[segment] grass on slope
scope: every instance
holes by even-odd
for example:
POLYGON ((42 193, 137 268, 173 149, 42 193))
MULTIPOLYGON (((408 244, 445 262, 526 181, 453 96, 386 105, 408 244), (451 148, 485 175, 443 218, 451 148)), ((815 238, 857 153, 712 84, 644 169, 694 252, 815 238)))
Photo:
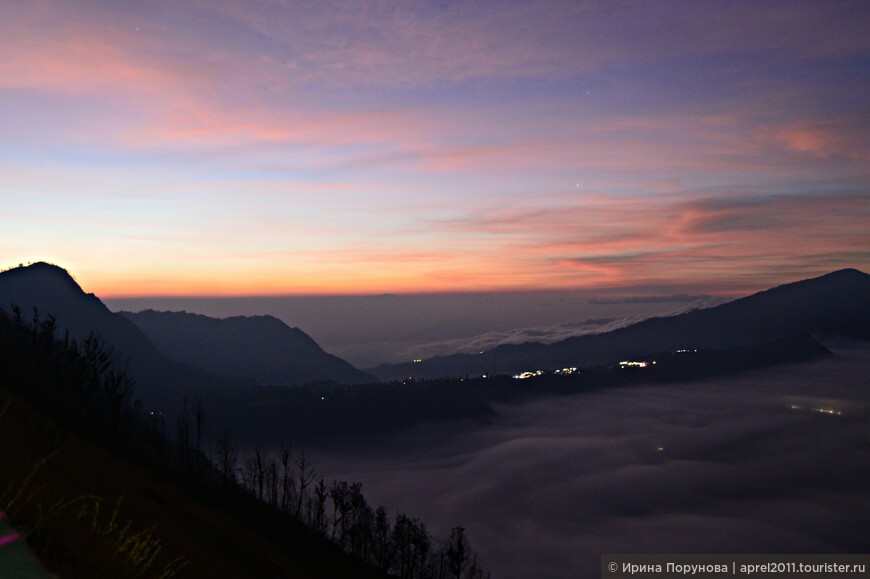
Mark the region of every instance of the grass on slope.
POLYGON ((217 484, 187 483, 159 467, 146 466, 103 449, 67 430, 6 389, 0 387, 0 409, 6 408, 0 420, 0 507, 49 570, 62 577, 112 578, 125 577, 229 577, 383 577, 377 571, 347 556, 329 541, 236 489, 217 484))

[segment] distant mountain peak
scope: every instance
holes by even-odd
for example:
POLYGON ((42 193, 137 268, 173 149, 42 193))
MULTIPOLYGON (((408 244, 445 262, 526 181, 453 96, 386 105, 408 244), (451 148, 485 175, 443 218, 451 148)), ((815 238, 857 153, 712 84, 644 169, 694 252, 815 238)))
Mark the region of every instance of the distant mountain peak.
POLYGON ((803 291, 812 289, 825 291, 837 288, 843 288, 866 285, 870 279, 870 275, 854 268, 845 268, 815 277, 779 285, 735 301, 739 303, 758 295, 771 294, 780 294, 784 292, 803 291))
POLYGON ((321 380, 333 380, 341 382, 369 382, 374 378, 360 371, 345 361, 324 351, 313 338, 298 328, 289 326, 277 317, 269 315, 237 316, 214 318, 196 313, 147 310, 138 313, 120 312, 122 316, 137 325, 166 356, 216 374, 254 379, 264 384, 277 385, 289 385, 321 380))
POLYGON ((71 274, 65 268, 48 262, 41 261, 25 265, 21 265, 3 271, 1 275, 8 276, 37 276, 49 278, 55 281, 64 281, 74 285, 80 289, 80 287, 71 274))
POLYGON ((117 357, 118 363, 126 365, 136 380, 136 397, 157 408, 174 409, 185 394, 197 394, 224 389, 228 390, 248 385, 248 381, 232 380, 212 375, 192 367, 173 361, 160 353, 146 335, 130 321, 112 312, 93 294, 85 292, 64 268, 45 262, 16 267, 0 273, 0 310, 9 313, 14 306, 20 308, 23 320, 27 322, 31 320, 31 312, 43 319, 50 315, 55 318, 58 337, 69 335, 70 339, 81 340, 95 332, 117 357))
POLYGON ((27 265, 22 265, 0 272, 0 279, 6 288, 17 288, 12 293, 19 297, 9 300, 0 300, 0 307, 5 309, 13 305, 24 306, 31 302, 35 304, 42 302, 46 305, 56 299, 63 299, 67 304, 81 299, 92 304, 98 304, 102 308, 106 307, 92 294, 86 293, 71 274, 64 267, 41 261, 27 265))
POLYGON ((869 275, 862 271, 855 268, 845 268, 843 269, 837 270, 825 275, 819 277, 819 279, 825 278, 844 277, 865 277, 869 275))
POLYGON ((162 319, 180 321, 187 320, 209 325, 214 328, 228 324, 242 324, 250 327, 254 325, 280 332, 289 332, 301 338, 308 340, 310 344, 320 350, 320 347, 309 335, 296 326, 290 326, 278 318, 270 314, 242 315, 223 317, 213 317, 183 310, 177 311, 163 311, 150 308, 139 312, 132 312, 122 311, 118 313, 132 320, 137 319, 162 319))

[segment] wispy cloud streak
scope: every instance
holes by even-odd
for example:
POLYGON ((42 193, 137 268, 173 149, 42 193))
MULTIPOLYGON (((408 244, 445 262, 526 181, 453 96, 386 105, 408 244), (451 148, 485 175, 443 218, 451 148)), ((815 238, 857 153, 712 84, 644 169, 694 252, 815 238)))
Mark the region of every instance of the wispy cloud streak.
POLYGON ((0 174, 4 179, 1 194, 17 224, 0 232, 0 248, 10 262, 50 258, 72 267, 97 259, 82 275, 99 292, 130 294, 134 277, 155 292, 364 292, 676 284, 693 277, 732 292, 840 266, 868 267, 867 229, 870 146, 864 69, 870 52, 861 23, 862 4, 810 5, 629 5, 593 2, 398 4, 387 2, 212 2, 128 4, 91 1, 76 4, 48 1, 10 6, 0 25, 0 174))

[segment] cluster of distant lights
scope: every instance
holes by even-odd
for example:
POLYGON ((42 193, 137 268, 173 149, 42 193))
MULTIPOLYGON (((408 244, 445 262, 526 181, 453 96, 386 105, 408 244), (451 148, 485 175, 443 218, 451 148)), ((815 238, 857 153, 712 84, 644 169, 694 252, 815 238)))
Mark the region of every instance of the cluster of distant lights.
MULTIPOLYGON (((828 415, 842 415, 842 412, 838 410, 829 408, 809 408, 810 411, 828 415)), ((800 406, 794 404, 789 407, 793 410, 801 410, 804 409, 800 406)))
MULTIPOLYGON (((619 362, 620 368, 629 368, 633 367, 640 368, 645 368, 651 365, 655 365, 657 361, 638 361, 624 360, 619 362)), ((543 370, 535 370, 533 371, 524 371, 512 376, 515 379, 520 380, 529 379, 544 375, 546 372, 543 370)), ((571 375, 579 372, 578 367, 566 367, 552 371, 552 374, 562 376, 571 375)), ((677 349, 674 353, 697 353, 698 349, 677 349)), ((414 363, 423 363, 423 358, 416 358, 411 361, 414 363)), ((481 377, 486 378, 485 374, 481 377)), ((482 350, 480 353, 484 353, 482 350)))
POLYGON ((527 379, 543 375, 545 371, 541 370, 537 370, 535 371, 528 371, 522 372, 518 374, 513 375, 513 378, 518 380, 527 379))
MULTIPOLYGON (((655 360, 651 362, 643 361, 632 361, 626 360, 619 362, 619 366, 622 368, 632 367, 645 368, 652 364, 656 364, 655 360)), ((528 379, 544 375, 546 373, 542 370, 535 370, 533 371, 526 371, 513 375, 513 378, 519 380, 528 379)), ((559 369, 553 371, 552 374, 556 375, 565 376, 578 373, 578 367, 567 367, 559 369)))
POLYGON ((622 368, 632 367, 645 368, 652 364, 656 364, 656 361, 649 362, 645 361, 630 361, 626 360, 619 362, 619 366, 622 368))
MULTIPOLYGON (((646 368, 657 363, 654 361, 643 361, 624 360, 619 362, 619 368, 646 368)), ((533 371, 526 371, 513 375, 513 379, 528 379, 543 375, 545 372, 542 370, 537 370, 533 371)), ((556 375, 570 375, 578 372, 578 367, 567 367, 551 372, 556 375)), ((678 349, 673 353, 697 353, 698 349, 678 349)))
MULTIPOLYGON (((513 378, 519 380, 532 378, 544 375, 546 372, 542 370, 536 370, 534 371, 526 371, 513 375, 513 378)), ((578 373, 578 367, 567 367, 559 369, 553 371, 551 374, 563 376, 578 373)))

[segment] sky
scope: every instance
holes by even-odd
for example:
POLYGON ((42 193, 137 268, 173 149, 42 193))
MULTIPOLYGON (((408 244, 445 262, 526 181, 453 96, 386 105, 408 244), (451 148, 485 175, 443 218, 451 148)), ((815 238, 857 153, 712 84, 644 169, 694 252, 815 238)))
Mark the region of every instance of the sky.
POLYGON ((866 2, 333 1, 0 1, 0 267, 44 259, 68 268, 85 288, 103 297, 360 294, 571 289, 739 294, 849 266, 870 271, 870 15, 866 2))

